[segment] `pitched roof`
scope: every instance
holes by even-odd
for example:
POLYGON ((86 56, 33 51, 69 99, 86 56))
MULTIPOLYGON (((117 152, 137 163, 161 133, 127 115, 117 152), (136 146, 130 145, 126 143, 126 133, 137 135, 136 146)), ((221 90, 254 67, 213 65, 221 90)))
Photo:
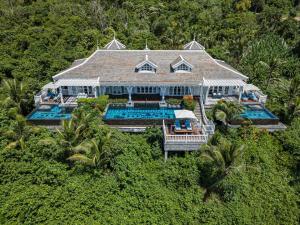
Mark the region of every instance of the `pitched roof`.
POLYGON ((126 47, 125 45, 120 42, 114 37, 113 40, 104 46, 104 49, 109 50, 118 50, 125 49, 126 47))
POLYGON ((147 85, 156 84, 168 84, 173 85, 178 84, 197 85, 203 82, 203 78, 208 79, 240 79, 244 80, 248 78, 236 70, 227 67, 219 63, 209 55, 206 51, 180 50, 155 50, 147 51, 148 58, 155 60, 157 67, 155 74, 139 73, 135 72, 136 65, 138 65, 145 56, 145 50, 96 50, 93 54, 86 59, 80 64, 61 72, 53 77, 54 80, 63 79, 97 79, 99 77, 100 84, 111 85, 123 83, 124 85, 129 84, 143 84, 147 85), (183 73, 175 73, 171 71, 170 66, 171 63, 180 56, 180 55, 193 66, 193 70, 191 72, 183 73))
POLYGON ((192 65, 183 58, 182 55, 178 55, 180 56, 178 57, 171 63, 171 67, 174 69, 183 63, 190 67, 191 68, 193 68, 193 65, 192 65))
POLYGON ((185 45, 184 44, 184 49, 187 50, 204 50, 205 48, 194 39, 194 40, 190 42, 185 45))
POLYGON ((136 68, 140 68, 146 64, 150 64, 153 68, 157 68, 158 67, 153 61, 149 59, 148 55, 146 53, 145 58, 145 59, 140 62, 140 63, 136 65, 136 68))

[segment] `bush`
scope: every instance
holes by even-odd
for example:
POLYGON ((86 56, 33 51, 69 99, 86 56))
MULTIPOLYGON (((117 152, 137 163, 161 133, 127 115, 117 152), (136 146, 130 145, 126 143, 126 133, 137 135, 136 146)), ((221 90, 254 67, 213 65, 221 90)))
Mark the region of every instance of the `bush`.
POLYGON ((124 98, 119 98, 111 99, 110 97, 109 102, 110 103, 127 103, 128 101, 128 99, 124 98))
POLYGON ((78 105, 80 106, 84 105, 88 105, 96 108, 102 112, 105 110, 107 103, 108 105, 108 100, 109 96, 107 95, 103 95, 96 98, 82 98, 77 100, 78 105))
POLYGON ((183 104, 185 109, 189 110, 194 111, 196 104, 196 103, 193 98, 193 96, 189 95, 188 96, 184 96, 183 99, 183 104))
POLYGON ((169 98, 171 99, 167 99, 166 102, 167 104, 174 105, 180 105, 182 103, 182 99, 169 98))

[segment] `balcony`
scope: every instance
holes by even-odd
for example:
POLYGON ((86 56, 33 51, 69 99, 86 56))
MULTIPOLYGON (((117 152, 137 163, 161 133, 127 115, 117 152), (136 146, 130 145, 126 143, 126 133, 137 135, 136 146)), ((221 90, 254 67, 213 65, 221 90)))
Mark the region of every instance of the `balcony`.
POLYGON ((165 153, 169 151, 193 151, 198 150, 200 149, 200 145, 205 144, 206 144, 208 140, 208 136, 205 132, 203 126, 199 123, 195 121, 191 123, 191 129, 181 129, 180 131, 176 131, 175 127, 177 126, 175 125, 170 123, 166 123, 163 120, 164 147, 165 153))

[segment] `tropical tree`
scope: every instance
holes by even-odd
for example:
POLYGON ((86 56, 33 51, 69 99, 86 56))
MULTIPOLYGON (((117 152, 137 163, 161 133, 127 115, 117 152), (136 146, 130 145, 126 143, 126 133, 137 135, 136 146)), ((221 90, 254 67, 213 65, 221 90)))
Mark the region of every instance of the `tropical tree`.
POLYGON ((104 146, 107 144, 110 139, 111 133, 107 133, 104 137, 96 138, 89 141, 86 141, 71 149, 72 153, 72 154, 68 159, 68 160, 81 163, 81 164, 94 167, 96 168, 100 168, 104 169, 107 168, 110 162, 110 157, 111 155, 104 146))
POLYGON ((4 86, 3 90, 5 95, 6 93, 6 97, 4 101, 7 105, 9 105, 17 107, 18 111, 23 114, 27 113, 28 104, 29 100, 27 93, 28 92, 27 87, 24 83, 19 81, 15 79, 11 80, 4 80, 4 86))
POLYGON ((215 121, 220 121, 226 124, 230 121, 234 119, 238 118, 243 111, 243 107, 239 103, 228 101, 221 100, 213 107, 212 112, 212 114, 215 121))
POLYGON ((203 147, 201 155, 201 158, 208 162, 212 165, 212 169, 208 175, 204 179, 203 183, 206 189, 204 196, 204 201, 206 201, 212 192, 216 192, 219 184, 233 171, 242 168, 242 164, 239 164, 238 161, 239 158, 242 153, 244 146, 242 145, 240 146, 223 141, 223 142, 216 146, 213 145, 209 146, 208 145, 203 147))
POLYGON ((242 59, 242 66, 245 73, 250 75, 250 79, 256 82, 262 82, 267 91, 271 83, 277 80, 282 72, 282 67, 288 60, 288 55, 289 51, 288 47, 282 38, 273 35, 269 35, 262 38, 253 43, 247 50, 244 55, 242 59))
POLYGON ((82 110, 76 110, 73 115, 72 113, 72 118, 69 120, 64 120, 63 119, 60 130, 58 128, 56 133, 58 134, 53 137, 48 137, 43 139, 39 141, 39 144, 46 145, 57 144, 63 147, 65 156, 66 159, 70 156, 72 148, 73 148, 83 142, 83 141, 91 136, 92 132, 90 120, 91 120, 91 114, 82 110))
POLYGON ((7 144, 6 149, 20 148, 20 149, 24 150, 26 146, 25 141, 29 135, 28 131, 26 128, 26 120, 22 115, 18 114, 14 116, 14 122, 11 126, 11 128, 4 133, 4 137, 5 135, 10 141, 8 145, 7 144))

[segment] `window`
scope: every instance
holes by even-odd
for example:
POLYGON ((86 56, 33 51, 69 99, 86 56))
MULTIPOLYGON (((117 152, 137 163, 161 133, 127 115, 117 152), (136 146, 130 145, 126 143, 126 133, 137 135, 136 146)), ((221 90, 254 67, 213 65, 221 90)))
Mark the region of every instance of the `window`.
POLYGON ((137 70, 140 72, 155 72, 155 68, 154 68, 149 64, 147 63, 145 64, 137 70))
POLYGON ((189 67, 184 64, 182 64, 178 66, 177 69, 177 70, 188 71, 189 71, 189 67))
POLYGON ((225 95, 228 95, 229 91, 229 86, 226 86, 225 89, 225 95))
POLYGON ((173 70, 176 72, 191 72, 191 67, 190 67, 184 63, 181 64, 173 70))

